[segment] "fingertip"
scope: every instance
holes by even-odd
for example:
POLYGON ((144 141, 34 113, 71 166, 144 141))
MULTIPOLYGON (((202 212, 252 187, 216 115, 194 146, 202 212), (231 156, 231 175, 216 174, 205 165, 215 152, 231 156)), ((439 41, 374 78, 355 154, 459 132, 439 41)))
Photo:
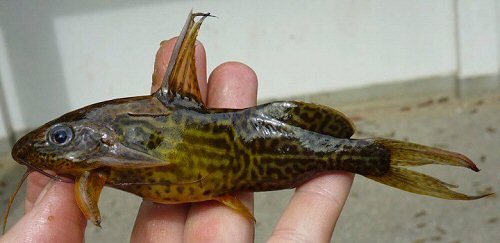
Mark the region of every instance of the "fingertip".
POLYGON ((258 85, 258 81, 256 73, 248 66, 242 63, 236 62, 227 62, 218 66, 211 74, 209 78, 207 103, 209 107, 216 108, 245 108, 256 105, 258 85))

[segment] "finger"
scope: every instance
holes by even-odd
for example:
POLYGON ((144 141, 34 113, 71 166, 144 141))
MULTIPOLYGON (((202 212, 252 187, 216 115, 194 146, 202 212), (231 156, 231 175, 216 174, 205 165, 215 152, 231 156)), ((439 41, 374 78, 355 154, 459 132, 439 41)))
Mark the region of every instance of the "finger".
POLYGON ((87 221, 74 201, 74 195, 73 184, 50 181, 39 194, 39 197, 33 205, 30 211, 21 218, 5 236, 1 238, 1 242, 29 242, 33 241, 40 242, 83 242, 85 229, 87 221))
MULTIPOLYGON (((131 242, 152 242, 163 241, 163 239, 168 239, 172 242, 181 242, 183 237, 184 225, 189 206, 185 205, 162 205, 150 202, 146 200, 141 205, 132 231, 131 242)), ((177 39, 177 37, 167 41, 163 41, 156 55, 153 75, 152 92, 159 89, 165 72, 177 39)), ((207 82, 206 65, 206 55, 202 44, 197 41, 195 52, 195 59, 197 67, 197 76, 202 97, 205 102, 206 99, 207 82)))
MULTIPOLYGON (((156 55, 153 74, 153 80, 151 89, 151 93, 157 91, 161 86, 162 81, 169 62, 173 50, 177 40, 177 36, 167 41, 162 41, 156 55)), ((201 42, 197 41, 195 49, 195 58, 197 75, 199 86, 202 96, 203 101, 206 101, 207 80, 206 63, 206 53, 204 48, 201 42)))
POLYGON ((187 204, 179 204, 173 205, 159 204, 144 200, 141 204, 131 237, 131 242, 151 243, 154 242, 164 242, 166 238, 170 242, 183 242, 183 236, 184 226, 189 205, 187 204))
POLYGON ((329 242, 331 238, 335 225, 340 215, 343 206, 347 198, 355 174, 344 172, 333 172, 328 174, 320 176, 298 187, 289 204, 279 221, 273 233, 269 242, 329 242))
MULTIPOLYGON (((185 242, 253 242, 254 230, 254 223, 245 218, 235 211, 215 201, 199 203, 192 204, 191 208, 188 214, 185 231, 185 242)), ((256 105, 257 87, 257 78, 253 70, 244 64, 232 62, 223 64, 216 68, 210 76, 208 85, 207 102, 208 107, 215 108, 244 108, 256 105)), ((236 196, 240 200, 253 212, 253 193, 242 193, 236 196)))
POLYGON ((40 195, 40 194, 46 186, 51 180, 52 179, 48 177, 37 172, 31 172, 27 179, 27 189, 25 203, 25 214, 29 213, 31 210, 35 202, 40 195))
POLYGON ((244 64, 235 62, 228 62, 218 66, 210 75, 209 80, 207 98, 207 106, 211 108, 246 108, 256 105, 258 85, 256 73, 252 69, 244 64))

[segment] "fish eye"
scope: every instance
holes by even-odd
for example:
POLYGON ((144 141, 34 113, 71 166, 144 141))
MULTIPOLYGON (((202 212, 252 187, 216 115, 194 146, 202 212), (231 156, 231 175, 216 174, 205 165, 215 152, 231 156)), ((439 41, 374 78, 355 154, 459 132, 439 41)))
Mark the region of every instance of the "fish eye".
POLYGON ((53 127, 49 130, 48 136, 49 140, 52 144, 59 145, 65 145, 70 142, 73 138, 73 130, 69 127, 65 125, 57 125, 53 127))

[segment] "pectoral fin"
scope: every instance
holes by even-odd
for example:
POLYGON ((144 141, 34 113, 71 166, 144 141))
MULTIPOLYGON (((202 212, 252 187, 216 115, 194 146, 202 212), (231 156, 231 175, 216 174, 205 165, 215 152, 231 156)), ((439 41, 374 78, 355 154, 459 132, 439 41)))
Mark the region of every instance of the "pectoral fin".
POLYGON ((83 174, 76 178, 74 190, 75 190, 75 197, 77 204, 86 218, 92 221, 95 225, 100 227, 101 218, 98 206, 99 197, 102 190, 108 177, 108 173, 105 171, 98 170, 100 171, 87 171, 83 172, 83 174))
POLYGON ((241 215, 250 221, 254 223, 256 222, 256 220, 252 213, 249 210, 239 199, 232 195, 226 195, 224 196, 218 197, 214 199, 220 202, 226 206, 236 211, 241 215))
POLYGON ((114 145, 112 149, 106 154, 99 157, 87 160, 88 163, 95 163, 101 166, 105 166, 113 168, 139 168, 159 166, 172 166, 173 164, 163 159, 156 157, 147 151, 144 147, 131 144, 124 142, 124 144, 118 144, 114 145))
POLYGON ((195 52, 196 37, 203 21, 206 17, 211 16, 209 13, 192 13, 192 10, 188 16, 187 20, 179 36, 176 44, 174 48, 166 71, 163 79, 161 89, 157 92, 161 92, 160 95, 167 98, 167 101, 172 101, 175 97, 184 98, 189 98, 199 104, 203 104, 196 73, 195 52), (202 16, 196 23, 194 18, 199 16, 202 16))

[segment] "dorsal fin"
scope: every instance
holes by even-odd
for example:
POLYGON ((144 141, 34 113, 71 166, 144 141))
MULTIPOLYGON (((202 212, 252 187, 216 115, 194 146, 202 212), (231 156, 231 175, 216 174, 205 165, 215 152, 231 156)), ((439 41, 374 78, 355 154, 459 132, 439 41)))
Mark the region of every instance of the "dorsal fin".
POLYGON ((211 16, 210 13, 193 13, 191 10, 175 45, 160 88, 159 93, 164 99, 161 99, 165 102, 170 102, 177 98, 188 98, 197 103, 203 106, 202 96, 199 87, 196 73, 195 52, 196 37, 203 21, 206 17, 211 16), (197 16, 201 16, 200 20, 194 21, 197 16))

